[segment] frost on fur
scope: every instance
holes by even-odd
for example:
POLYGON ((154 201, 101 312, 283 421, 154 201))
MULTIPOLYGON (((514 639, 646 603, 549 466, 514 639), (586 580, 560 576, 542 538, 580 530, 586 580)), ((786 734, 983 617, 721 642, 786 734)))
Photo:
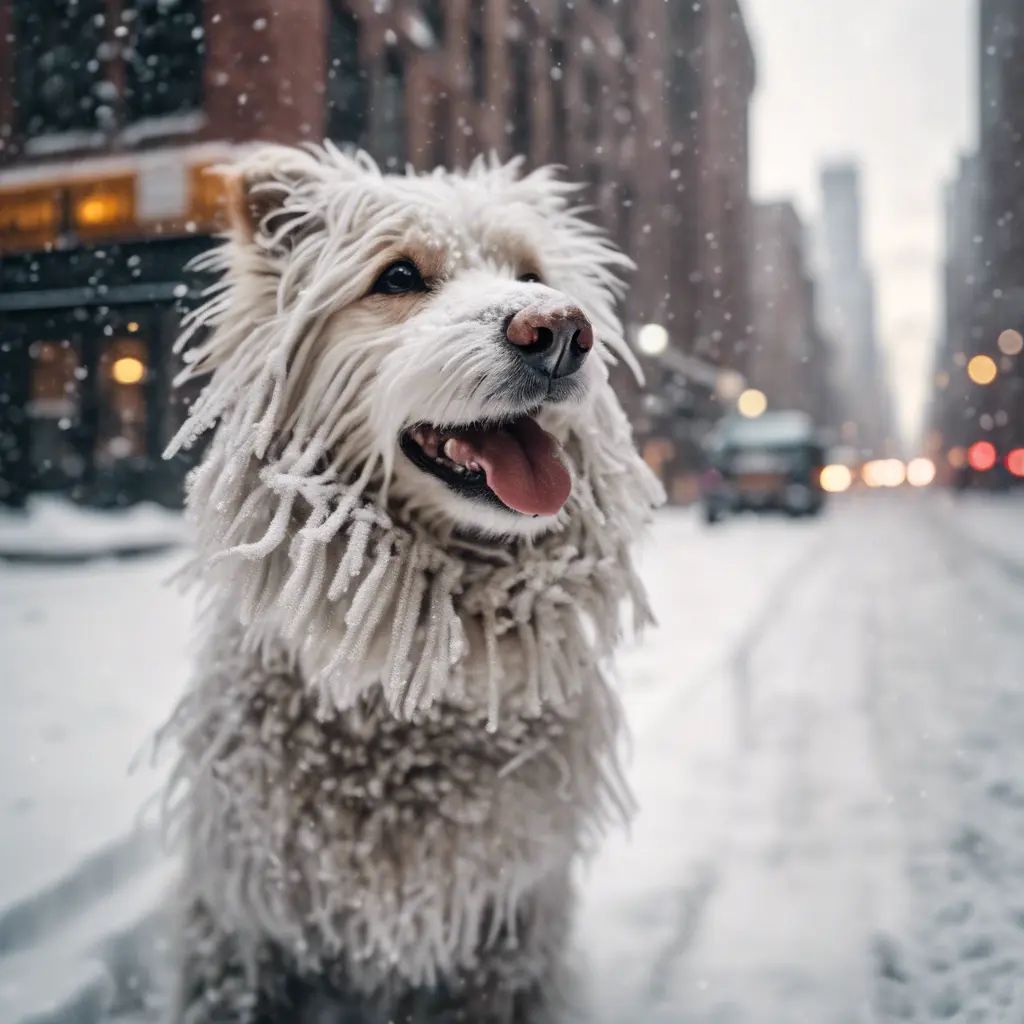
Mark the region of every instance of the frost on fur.
POLYGON ((519 165, 480 160, 466 174, 384 176, 366 156, 348 157, 328 144, 321 150, 259 149, 229 171, 237 185, 236 224, 224 245, 199 261, 221 278, 185 328, 186 376, 208 380, 168 455, 214 430, 213 442, 189 482, 187 503, 198 547, 188 575, 204 589, 205 640, 194 685, 167 728, 182 750, 168 800, 168 822, 187 849, 183 903, 203 908, 188 918, 183 941, 223 950, 203 970, 245 1003, 270 944, 309 971, 340 964, 349 982, 367 991, 397 977, 414 987, 457 977, 487 988, 495 970, 541 978, 563 941, 568 911, 568 865, 630 804, 617 767, 618 705, 607 679, 609 658, 622 633, 622 599, 631 600, 637 627, 651 617, 629 551, 662 493, 632 446, 629 426, 607 379, 616 357, 633 365, 614 306, 628 261, 570 206, 573 190, 546 168, 521 177, 519 165), (401 454, 398 436, 418 423, 465 424, 516 414, 516 397, 502 391, 504 323, 538 295, 567 296, 585 312, 597 336, 575 401, 544 405, 532 415, 558 443, 573 486, 561 511, 532 518, 459 498, 401 454), (413 260, 431 284, 421 294, 386 300, 369 293, 381 270, 397 258, 413 260), (501 936, 523 944, 515 957, 481 962, 481 949, 501 936), (544 917, 537 893, 549 892, 562 913, 544 917))

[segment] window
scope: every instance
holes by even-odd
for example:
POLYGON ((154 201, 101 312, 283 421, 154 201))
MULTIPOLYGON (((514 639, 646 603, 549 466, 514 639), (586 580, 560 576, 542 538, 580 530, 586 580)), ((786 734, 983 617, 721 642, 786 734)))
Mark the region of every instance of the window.
POLYGON ((434 111, 431 159, 433 166, 437 167, 446 166, 448 159, 447 143, 451 114, 450 100, 447 92, 443 92, 437 98, 434 111))
POLYGON ((366 144, 369 121, 370 91, 368 76, 360 61, 360 27, 356 16, 337 2, 332 2, 330 30, 328 40, 328 64, 326 90, 326 136, 333 141, 361 146, 366 144))
POLYGON ((204 40, 202 0, 133 0, 123 8, 121 18, 129 29, 131 44, 124 50, 126 119, 131 122, 193 112, 201 109, 203 93, 204 40))
POLYGON ((555 162, 564 165, 568 163, 568 147, 569 125, 566 90, 566 62, 565 45, 562 39, 552 39, 550 46, 552 89, 551 95, 552 111, 552 157, 555 162))
POLYGON ((589 63, 584 69, 584 129, 585 137, 588 142, 598 142, 600 135, 601 84, 596 69, 589 63))
POLYGON ((422 11, 429 27, 435 38, 439 47, 443 47, 445 36, 445 0, 423 0, 422 11))
POLYGON ((680 47, 673 51, 669 61, 670 75, 668 95, 670 124, 677 138, 687 137, 695 132, 695 119, 700 103, 700 85, 698 76, 688 55, 680 47))
POLYGON ((620 187, 619 193, 618 242, 620 247, 628 254, 633 252, 633 237, 635 218, 635 207, 636 197, 633 189, 629 184, 625 184, 620 187))
POLYGON ((105 0, 15 0, 13 12, 15 67, 14 102, 18 132, 29 139, 49 134, 94 130, 101 125, 106 94, 112 90, 103 73, 102 46, 105 35, 105 0))
POLYGON ((485 18, 486 0, 470 0, 469 11, 468 35, 467 39, 473 97, 478 102, 484 102, 487 93, 485 18))
POLYGON ((512 105, 513 127, 511 141, 513 153, 529 156, 532 142, 532 110, 533 96, 530 53, 526 41, 519 39, 510 45, 510 56, 512 79, 512 105))
POLYGON ((385 56, 383 74, 377 84, 377 95, 373 105, 376 118, 376 157, 389 169, 401 168, 406 160, 405 86, 404 60, 400 52, 391 48, 385 56))

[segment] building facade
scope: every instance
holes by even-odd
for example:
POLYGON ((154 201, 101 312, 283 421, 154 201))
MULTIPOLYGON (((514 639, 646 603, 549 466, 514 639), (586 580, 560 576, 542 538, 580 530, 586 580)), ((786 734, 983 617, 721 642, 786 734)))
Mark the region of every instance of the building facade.
MULTIPOLYGON (((727 362, 739 357, 750 300, 744 289, 747 168, 746 113, 753 82, 753 57, 736 0, 665 4, 662 0, 155 0, 0 0, 0 352, 0 500, 17 502, 33 489, 58 488, 99 504, 141 498, 176 501, 186 463, 164 465, 159 458, 190 397, 169 387, 178 366, 171 347, 184 311, 196 302, 205 282, 182 268, 213 243, 224 222, 218 179, 206 169, 232 160, 240 147, 256 141, 300 142, 324 139, 365 148, 386 168, 464 166, 479 153, 524 154, 530 166, 556 161, 583 184, 594 215, 639 265, 621 313, 631 332, 647 321, 667 324, 675 348, 727 362)), ((643 422, 641 394, 623 373, 615 378, 644 438, 657 433, 657 425, 643 422)))
MULTIPOLYGON (((946 249, 943 272, 944 324, 937 348, 928 426, 930 446, 947 472, 949 460, 961 468, 964 449, 981 440, 994 444, 1000 465, 1010 451, 1024 446, 1024 370, 1018 338, 1024 331, 1024 239, 1018 226, 1024 218, 1024 4, 1019 0, 980 0, 975 40, 979 72, 977 117, 979 146, 976 153, 962 157, 945 193, 946 249), (972 380, 968 367, 976 356, 989 357, 997 366, 994 380, 972 380)), ((1006 475, 984 471, 975 477, 977 483, 995 482, 1006 475)))
POLYGON ((830 400, 828 352, 816 318, 814 281, 810 275, 805 247, 805 228, 791 202, 774 202, 754 205, 753 213, 752 285, 753 299, 753 332, 746 363, 748 382, 766 394, 769 408, 799 410, 807 413, 819 428, 833 427, 835 416, 830 400))

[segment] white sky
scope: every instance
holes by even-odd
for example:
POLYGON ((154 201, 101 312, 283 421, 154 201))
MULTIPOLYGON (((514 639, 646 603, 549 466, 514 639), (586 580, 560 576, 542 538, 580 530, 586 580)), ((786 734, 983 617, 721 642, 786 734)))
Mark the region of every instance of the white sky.
POLYGON ((932 357, 941 322, 940 270, 943 244, 942 185, 952 172, 957 151, 975 142, 976 0, 741 0, 758 58, 758 85, 753 108, 753 186, 756 199, 792 196, 806 220, 816 215, 819 203, 818 170, 823 159, 854 156, 861 164, 865 248, 875 276, 879 338, 888 366, 904 438, 916 438, 932 357))

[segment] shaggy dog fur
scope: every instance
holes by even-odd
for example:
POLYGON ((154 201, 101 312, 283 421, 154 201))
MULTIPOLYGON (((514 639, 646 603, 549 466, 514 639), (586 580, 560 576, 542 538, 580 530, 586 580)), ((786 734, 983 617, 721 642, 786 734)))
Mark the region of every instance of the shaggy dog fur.
POLYGON ((573 190, 544 169, 521 177, 517 164, 480 161, 465 174, 383 176, 368 158, 320 149, 259 148, 234 168, 236 223, 226 243, 203 261, 222 278, 182 339, 190 376, 210 377, 171 452, 215 429, 211 445, 189 483, 188 506, 199 544, 191 572, 205 594, 203 642, 192 686, 166 730, 180 753, 166 811, 183 856, 173 1021, 471 1021, 478 1024, 549 1021, 565 1002, 572 863, 629 804, 616 762, 620 715, 605 672, 620 633, 620 603, 631 598, 638 624, 649 614, 628 550, 661 494, 638 455, 607 376, 615 356, 631 359, 613 308, 625 259, 568 204, 573 190), (597 341, 579 371, 549 380, 526 369, 508 326, 520 310, 585 310, 597 341), (518 436, 541 480, 518 512, 497 499, 473 452, 508 440, 518 436), (446 433, 468 441, 447 461, 446 433))

